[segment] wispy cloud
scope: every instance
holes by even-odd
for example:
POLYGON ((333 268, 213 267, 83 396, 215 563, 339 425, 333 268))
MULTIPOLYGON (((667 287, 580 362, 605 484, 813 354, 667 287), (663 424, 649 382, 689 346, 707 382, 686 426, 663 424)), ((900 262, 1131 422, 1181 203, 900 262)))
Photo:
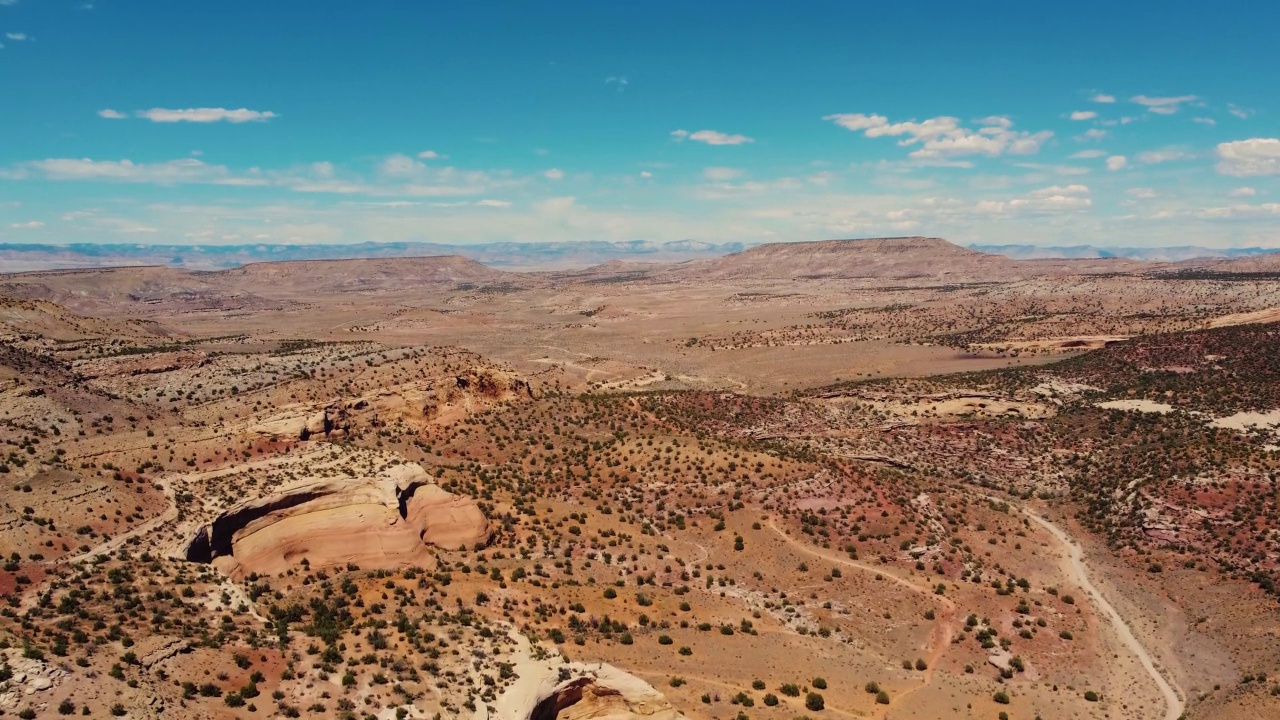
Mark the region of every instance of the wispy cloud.
POLYGON ((724 167, 708 167, 703 170, 703 176, 709 180, 721 182, 727 181, 742 177, 746 172, 738 168, 724 167))
POLYGON ((98 115, 103 118, 110 119, 125 119, 127 116, 123 113, 109 108, 98 111, 98 115))
POLYGON ((214 108, 197 108, 177 109, 153 108, 148 110, 137 111, 135 116, 159 123, 175 123, 179 122, 210 123, 224 121, 232 123, 261 122, 279 117, 276 113, 269 111, 257 111, 244 108, 236 109, 214 108))
POLYGON ((266 171, 255 168, 237 172, 223 165, 211 164, 195 158, 185 158, 153 163, 142 163, 129 160, 95 160, 87 158, 53 158, 22 163, 0 170, 0 180, 88 181, 169 186, 195 184, 247 187, 269 187, 304 193, 397 197, 450 197, 479 195, 488 191, 519 184, 519 180, 508 177, 495 177, 480 171, 468 171, 450 167, 430 167, 406 155, 392 155, 377 164, 373 180, 340 174, 331 162, 319 162, 287 169, 266 171))
POLYGON ((29 221, 27 222, 13 223, 9 225, 10 228, 17 229, 38 229, 44 227, 44 223, 39 221, 29 221))
POLYGON ((1140 163, 1149 165, 1193 158, 1195 155, 1176 149, 1165 149, 1154 151, 1147 151, 1140 153, 1136 156, 1136 160, 1140 163))
POLYGON ((973 210, 980 214, 991 214, 1000 215, 1015 212, 1027 212, 1039 214, 1067 212, 1081 210, 1091 206, 1090 188, 1082 184, 1057 185, 1039 189, 1007 200, 983 200, 974 205, 973 210))
POLYGON ((867 138, 900 137, 899 146, 920 146, 909 154, 910 159, 928 160, 975 155, 998 156, 1003 154, 1028 155, 1038 152, 1042 144, 1053 136, 1052 131, 1030 132, 1012 130, 1013 122, 1003 116, 993 116, 976 121, 977 129, 964 128, 956 117, 942 116, 919 121, 891 122, 885 116, 856 113, 827 115, 823 119, 855 132, 862 132, 867 138))
MULTIPOLYGON (((97 161, 90 159, 54 158, 23 163, 13 169, 1 171, 4 177, 11 179, 26 179, 32 177, 51 180, 90 180, 169 185, 184 183, 247 184, 247 178, 235 178, 226 166, 208 164, 196 159, 183 159, 157 163, 135 163, 127 159, 116 161, 97 161)), ((263 181, 256 184, 267 184, 263 181)))
POLYGON ((1128 166, 1128 161, 1126 157, 1122 155, 1114 155, 1107 158, 1106 163, 1107 169, 1111 171, 1118 171, 1123 169, 1128 166))
POLYGON ((1101 93, 1097 93, 1090 98, 1092 102, 1099 103, 1116 103, 1116 98, 1112 95, 1101 93))
POLYGON ((19 42, 25 41, 28 39, 28 35, 24 33, 18 32, 6 32, 5 37, 9 40, 19 42))
POLYGON ((1070 119, 1074 121, 1081 121, 1090 120, 1098 117, 1098 113, 1094 111, 1075 111, 1070 114, 1070 119))
POLYGON ((669 134, 679 142, 686 139, 711 145, 739 145, 754 142, 753 138, 738 134, 730 134, 712 130, 700 130, 692 133, 686 130, 678 129, 669 134))
POLYGON ((1153 113, 1167 115, 1176 113, 1182 104, 1193 102, 1199 99, 1198 96, 1192 95, 1165 97, 1154 97, 1142 95, 1138 95, 1131 98, 1132 102, 1146 107, 1148 111, 1153 113))
POLYGON ((604 79, 604 84, 607 86, 614 86, 618 92, 623 92, 629 84, 628 78, 621 76, 610 76, 604 79))
POLYGON ((1232 115, 1240 119, 1248 119, 1253 113, 1253 111, 1241 107, 1231 102, 1228 106, 1228 112, 1232 115))

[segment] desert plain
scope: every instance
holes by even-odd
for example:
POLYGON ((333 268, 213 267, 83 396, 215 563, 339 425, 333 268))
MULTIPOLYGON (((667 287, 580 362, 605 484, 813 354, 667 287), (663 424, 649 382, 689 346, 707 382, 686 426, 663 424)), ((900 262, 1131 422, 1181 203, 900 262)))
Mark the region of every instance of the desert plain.
POLYGON ((1273 256, 1163 264, 1128 260, 1009 260, 928 237, 769 244, 718 258, 678 263, 613 262, 574 270, 507 272, 457 257, 259 263, 212 272, 150 267, 7 273, 0 283, 0 712, 18 717, 242 718, 323 717, 537 720, 923 718, 1164 720, 1280 717, 1280 262, 1273 256))

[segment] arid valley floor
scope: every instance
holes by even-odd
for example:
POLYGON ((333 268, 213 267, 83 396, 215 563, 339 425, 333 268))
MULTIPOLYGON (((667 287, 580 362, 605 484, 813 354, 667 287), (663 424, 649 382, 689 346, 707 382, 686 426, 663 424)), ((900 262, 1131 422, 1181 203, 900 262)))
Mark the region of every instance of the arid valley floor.
POLYGON ((531 720, 965 718, 1154 720, 1280 717, 1280 283, 1280 255, 1166 264, 1121 260, 1013 260, 922 237, 759 246, 724 258, 669 264, 612 263, 575 271, 505 273, 458 257, 265 263, 209 273, 152 267, 0 274, 0 709, 6 717, 254 718, 345 717, 531 720))

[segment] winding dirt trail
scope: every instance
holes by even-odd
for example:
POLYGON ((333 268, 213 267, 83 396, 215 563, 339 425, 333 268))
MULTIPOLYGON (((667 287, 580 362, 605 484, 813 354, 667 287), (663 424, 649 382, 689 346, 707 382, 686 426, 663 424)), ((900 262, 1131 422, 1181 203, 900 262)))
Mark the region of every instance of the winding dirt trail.
POLYGON ((878 567, 814 548, 792 537, 776 524, 775 520, 771 519, 767 522, 770 528, 792 546, 809 555, 839 564, 877 574, 888 580, 915 592, 927 595, 934 598, 948 608, 954 608, 955 604, 951 599, 944 596, 935 595, 933 588, 918 584, 898 576, 878 567))
MULTIPOLYGON (((921 683, 899 694, 899 700, 931 684, 937 664, 951 644, 954 632, 953 623, 957 608, 955 601, 948 597, 936 594, 933 587, 919 584, 874 566, 817 549, 790 536, 770 518, 768 522, 769 527, 790 545, 802 552, 827 561, 869 572, 933 600, 942 606, 942 611, 931 634, 932 648, 929 653, 921 683)), ((887 706, 877 706, 871 717, 883 717, 888 711, 887 706)))
POLYGON ((1052 534, 1066 549, 1068 562, 1064 563, 1077 584, 1089 594, 1095 604, 1110 622, 1121 640, 1139 660, 1164 697, 1166 708, 1163 720, 1179 720, 1185 709, 1185 702, 1180 689, 1176 689, 1155 666, 1153 659, 1147 650, 1135 636, 1130 626, 1090 580, 1083 558, 1082 548, 1062 529, 1027 508, 1020 508, 1021 512, 1052 534))

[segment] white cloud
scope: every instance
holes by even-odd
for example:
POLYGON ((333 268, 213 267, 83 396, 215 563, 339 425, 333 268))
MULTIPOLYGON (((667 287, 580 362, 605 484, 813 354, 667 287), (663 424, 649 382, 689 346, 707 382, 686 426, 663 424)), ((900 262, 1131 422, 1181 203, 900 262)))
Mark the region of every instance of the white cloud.
POLYGON ((621 76, 610 76, 604 79, 604 84, 616 86, 618 92, 623 92, 629 84, 628 78, 621 76))
POLYGON ((755 142, 752 138, 742 135, 724 133, 712 130, 700 130, 692 133, 682 129, 670 132, 671 136, 678 140, 687 139, 711 145, 737 145, 755 142))
POLYGON ((642 171, 639 173, 639 177, 644 179, 648 179, 653 177, 652 173, 648 171, 642 171))
POLYGON ((1020 211, 1040 214, 1080 210, 1090 207, 1092 203, 1088 186, 1081 184, 1072 184, 1063 186, 1057 185, 1036 190, 1008 200, 984 200, 977 202, 972 209, 979 214, 990 215, 997 215, 1020 211))
MULTIPOLYGON (((381 176, 391 179, 404 179, 413 178, 419 175, 427 169, 425 165, 404 154, 394 154, 383 159, 378 166, 378 171, 381 176)), ((333 175, 333 164, 325 163, 313 165, 313 168, 324 169, 316 175, 327 178, 333 175)))
POLYGON ((21 42, 27 40, 28 36, 24 33, 16 32, 9 32, 5 34, 6 38, 13 41, 21 42))
POLYGON ((1090 128, 1090 129, 1074 138, 1077 142, 1096 141, 1101 140, 1109 136, 1108 131, 1097 128, 1090 128))
POLYGON ((1145 187, 1137 187, 1126 190, 1127 194, 1137 199, 1153 199, 1158 197, 1158 193, 1154 189, 1145 187))
POLYGON ((709 180, 722 182, 731 180, 742 177, 745 173, 742 169, 726 167, 708 167, 703 170, 704 177, 709 180))
POLYGON ((1240 119, 1248 119, 1253 113, 1253 111, 1242 108, 1232 103, 1228 105, 1228 112, 1232 115, 1240 119))
POLYGON ((1217 122, 1213 118, 1203 117, 1196 117, 1192 119, 1194 123, 1202 124, 1210 126, 1216 126, 1217 122))
POLYGON ((1013 122, 1006 117, 994 116, 979 120, 977 130, 963 127, 957 118, 946 116, 931 118, 920 122, 912 121, 892 123, 884 116, 854 113, 829 115, 822 118, 851 131, 862 132, 867 138, 890 137, 901 137, 897 144, 904 146, 920 145, 908 157, 918 160, 930 160, 972 155, 998 156, 1005 153, 1020 155, 1034 154, 1054 134, 1049 131, 1034 133, 1012 130, 1013 122))
POLYGON ((22 164, 16 170, 6 171, 9 177, 21 179, 33 175, 50 180, 93 180, 170 185, 181 183, 211 183, 220 184, 233 179, 230 171, 224 166, 207 164, 197 159, 183 159, 157 163, 134 163, 130 160, 110 161, 97 161, 86 158, 81 159, 58 158, 35 161, 22 164))
POLYGON ((1070 114, 1070 119, 1074 121, 1079 121, 1090 120, 1098 117, 1098 113, 1094 111, 1075 111, 1070 114))
POLYGON ((126 115, 113 109, 108 109, 99 110, 97 116, 108 119, 123 119, 127 117, 126 115))
POLYGON ((1193 158, 1193 155, 1176 149, 1163 149, 1165 150, 1143 152, 1137 155, 1136 159, 1139 163, 1146 164, 1155 164, 1193 158))
POLYGON ((1218 159, 1217 170, 1221 174, 1240 177, 1270 175, 1280 174, 1280 139, 1272 138, 1255 138, 1244 140, 1222 143, 1217 146, 1216 151, 1218 159))
POLYGON ((1232 197, 1252 197, 1257 195, 1257 190, 1251 187, 1243 186, 1233 190, 1228 194, 1232 197))
POLYGON ((1165 97, 1154 97, 1142 95, 1138 95, 1131 98, 1132 102, 1145 106, 1149 112, 1168 115, 1176 113, 1182 104, 1198 100, 1198 96, 1192 95, 1165 97))
POLYGON ((556 168, 552 168, 545 171, 542 175, 546 178, 555 181, 562 180, 566 174, 560 169, 556 168))
POLYGON ((200 184, 247 187, 276 187, 296 192, 353 195, 420 197, 449 197, 477 195, 501 188, 519 185, 528 180, 503 172, 495 174, 451 167, 433 167, 406 155, 398 154, 386 157, 376 166, 373 180, 366 180, 356 176, 342 176, 331 162, 319 162, 278 170, 263 170, 256 168, 235 172, 225 166, 206 163, 196 158, 186 158, 154 163, 136 163, 128 159, 101 161, 85 158, 56 158, 21 163, 0 169, 0 179, 21 180, 88 181, 155 184, 159 185, 200 184))
POLYGON ((1115 103, 1116 99, 1113 95, 1098 93, 1091 97, 1091 100, 1096 103, 1115 103))
POLYGON ((425 150, 418 153, 417 157, 424 160, 441 159, 447 157, 433 150, 425 150))
POLYGON ((138 111, 136 116, 160 123, 190 122, 203 123, 226 121, 233 123, 260 122, 279 117, 275 112, 251 110, 244 108, 230 110, 223 108, 198 108, 176 109, 153 108, 148 110, 138 111))
POLYGON ((1090 168, 1067 164, 1049 164, 1039 163, 1021 162, 1019 163, 1013 163, 1014 166, 1043 173, 1049 173, 1054 175, 1065 176, 1083 175, 1091 172, 1090 168))
POLYGON ((1107 154, 1105 151, 1098 149, 1091 149, 1087 150, 1083 150, 1075 153, 1070 156, 1071 159, 1093 159, 1105 156, 1107 154))
POLYGON ((513 203, 507 201, 492 199, 483 199, 476 202, 476 206, 485 207, 503 208, 510 207, 513 203))
POLYGON ((38 229, 44 227, 44 223, 39 221, 27 221, 29 222, 15 223, 10 224, 9 228, 20 229, 38 229))
POLYGON ((1200 216, 1211 219, 1241 217, 1280 215, 1280 203, 1266 203, 1258 205, 1240 204, 1228 206, 1206 208, 1200 212, 1200 216))
POLYGON ((1107 158, 1106 163, 1107 169, 1111 171, 1117 171, 1125 168, 1128 164, 1127 157, 1120 155, 1115 155, 1107 158))

